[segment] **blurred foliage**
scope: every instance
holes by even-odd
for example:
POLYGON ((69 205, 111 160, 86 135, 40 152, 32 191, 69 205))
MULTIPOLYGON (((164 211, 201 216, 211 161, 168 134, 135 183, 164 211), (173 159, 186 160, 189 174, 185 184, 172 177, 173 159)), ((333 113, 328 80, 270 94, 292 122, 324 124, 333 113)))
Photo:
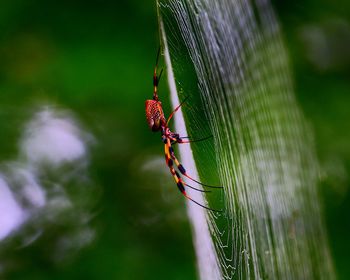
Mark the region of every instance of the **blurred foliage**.
MULTIPOLYGON (((163 158, 160 137, 148 131, 144 114, 144 100, 151 97, 152 91, 151 81, 155 57, 159 41, 155 1, 73 1, 13 0, 0 3, 0 107, 2 144, 0 148, 1 163, 13 158, 18 154, 17 146, 23 125, 32 115, 38 105, 49 104, 72 110, 85 128, 95 136, 97 144, 93 147, 89 172, 101 191, 97 194, 92 223, 98 234, 91 245, 71 256, 63 256, 60 262, 47 259, 50 238, 42 238, 25 248, 19 248, 14 244, 2 244, 2 249, 13 262, 5 273, 6 279, 195 279, 196 269, 190 229, 187 221, 182 197, 178 193, 164 165, 152 165, 154 169, 143 167, 148 159, 163 158)), ((280 19, 295 78, 297 97, 307 118, 314 127, 317 150, 323 169, 322 192, 331 248, 335 261, 335 266, 340 279, 347 279, 350 274, 350 243, 348 239, 350 228, 348 216, 350 212, 349 174, 350 170, 349 90, 350 86, 349 38, 345 38, 348 31, 341 31, 342 38, 337 44, 321 45, 317 38, 327 42, 338 32, 337 26, 350 26, 350 3, 344 0, 335 2, 310 0, 285 2, 274 0, 274 4, 280 19), (344 57, 341 61, 322 68, 317 62, 327 58, 334 52, 344 57), (308 51, 325 47, 326 54, 315 59, 310 56, 308 51), (320 36, 312 40, 315 28, 320 36)), ((166 85, 164 81, 159 87, 166 112, 170 110, 166 85)), ((53 224, 45 234, 49 237, 56 228, 53 224)))
POLYGON ((330 245, 334 259, 335 267, 339 279, 348 279, 350 272, 349 264, 350 260, 350 243, 348 238, 350 231, 350 221, 347 217, 350 212, 349 176, 350 172, 350 132, 349 128, 350 111, 349 107, 350 101, 350 62, 349 58, 350 52, 350 3, 346 1, 337 1, 337 3, 328 1, 310 1, 285 3, 281 1, 273 1, 278 12, 287 46, 289 50, 295 81, 297 97, 305 115, 314 128, 316 146, 322 169, 321 191, 324 211, 326 219, 330 245), (309 49, 317 50, 324 48, 324 53, 316 59, 310 59, 309 49), (332 59, 335 55, 340 56, 341 64, 330 61, 327 68, 320 67, 324 60, 332 59), (312 36, 316 34, 319 40, 313 40, 312 36))

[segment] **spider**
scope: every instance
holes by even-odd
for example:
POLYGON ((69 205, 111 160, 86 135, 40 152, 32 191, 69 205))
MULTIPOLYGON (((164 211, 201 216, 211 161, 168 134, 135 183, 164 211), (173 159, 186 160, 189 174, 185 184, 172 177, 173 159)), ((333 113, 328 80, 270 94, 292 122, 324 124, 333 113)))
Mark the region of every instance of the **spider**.
POLYGON ((172 146, 177 143, 181 144, 201 141, 209 138, 212 136, 197 140, 183 140, 185 139, 189 139, 189 137, 182 137, 177 133, 171 131, 168 125, 174 115, 186 100, 187 98, 177 106, 167 119, 166 119, 164 115, 161 101, 159 101, 158 92, 158 86, 163 70, 162 68, 158 76, 157 74, 157 69, 160 52, 160 48, 159 48, 155 65, 153 79, 153 84, 154 88, 152 100, 146 100, 145 105, 146 117, 148 125, 153 132, 157 132, 160 131, 165 150, 165 160, 175 181, 180 192, 188 199, 200 206, 206 209, 217 212, 221 212, 223 211, 210 208, 194 200, 186 193, 185 186, 201 192, 209 192, 211 191, 198 189, 189 185, 183 181, 179 173, 191 180, 203 186, 214 188, 223 188, 218 186, 212 186, 204 184, 190 177, 183 166, 176 157, 172 146), (174 162, 178 170, 177 172, 174 167, 174 162))

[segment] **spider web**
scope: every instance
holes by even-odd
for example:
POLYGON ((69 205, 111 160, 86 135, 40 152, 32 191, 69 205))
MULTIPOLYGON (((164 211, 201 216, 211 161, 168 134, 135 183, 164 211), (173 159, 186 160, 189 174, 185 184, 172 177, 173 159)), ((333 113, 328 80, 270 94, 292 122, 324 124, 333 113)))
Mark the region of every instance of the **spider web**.
POLYGON ((160 22, 165 46, 170 55, 167 60, 168 72, 176 77, 169 77, 174 107, 179 103, 178 97, 190 96, 188 103, 183 109, 184 116, 178 114, 175 119, 177 132, 186 130, 191 136, 202 137, 212 134, 214 140, 201 144, 200 148, 194 145, 180 148, 182 162, 194 173, 197 167, 201 181, 219 180, 224 187, 223 194, 210 194, 205 197, 198 193, 190 192, 196 200, 203 203, 208 200, 209 205, 224 205, 225 213, 221 215, 206 211, 189 203, 188 212, 192 225, 200 279, 334 279, 334 274, 320 209, 317 189, 318 171, 311 133, 295 101, 287 57, 276 18, 268 1, 225 0, 219 1, 205 0, 159 1, 160 22))

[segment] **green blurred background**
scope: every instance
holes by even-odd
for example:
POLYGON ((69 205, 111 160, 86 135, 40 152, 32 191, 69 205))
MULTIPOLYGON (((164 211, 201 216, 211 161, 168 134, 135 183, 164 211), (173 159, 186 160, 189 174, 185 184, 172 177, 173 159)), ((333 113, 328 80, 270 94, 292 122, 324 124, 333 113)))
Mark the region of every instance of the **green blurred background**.
MULTIPOLYGON (((63 253, 59 257, 51 258, 51 254, 57 255, 52 246, 59 238, 61 232, 69 230, 62 223, 48 222, 43 225, 44 232, 38 239, 26 246, 18 246, 26 231, 19 236, 0 242, 0 278, 9 279, 195 279, 197 274, 190 230, 183 201, 163 163, 163 150, 159 135, 152 134, 147 127, 144 114, 144 100, 152 96, 152 75, 156 53, 159 43, 155 1, 72 1, 15 0, 0 2, 0 124, 2 143, 0 150, 1 165, 18 156, 18 143, 22 134, 21 129, 42 104, 71 111, 83 128, 94 136, 95 142, 90 149, 88 172, 95 187, 87 208, 92 217, 88 222, 95 232, 93 240, 81 248, 63 253)), ((289 52, 297 98, 308 120, 314 129, 316 146, 322 169, 320 187, 332 254, 339 279, 347 279, 350 275, 350 205, 349 182, 350 162, 350 1, 272 1, 282 25, 284 38, 289 52)), ((166 112, 170 110, 166 83, 162 81, 160 89, 166 112)))

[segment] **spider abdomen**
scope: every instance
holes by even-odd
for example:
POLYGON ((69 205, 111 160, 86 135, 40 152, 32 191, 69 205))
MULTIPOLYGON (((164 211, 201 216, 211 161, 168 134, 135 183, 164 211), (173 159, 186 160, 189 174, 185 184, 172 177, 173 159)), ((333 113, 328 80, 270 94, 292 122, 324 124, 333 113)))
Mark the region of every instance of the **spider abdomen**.
POLYGON ((161 102, 160 101, 152 100, 146 100, 145 103, 145 107, 146 117, 148 125, 152 131, 158 131, 160 130, 162 126, 166 125, 166 122, 162 108, 161 102))

